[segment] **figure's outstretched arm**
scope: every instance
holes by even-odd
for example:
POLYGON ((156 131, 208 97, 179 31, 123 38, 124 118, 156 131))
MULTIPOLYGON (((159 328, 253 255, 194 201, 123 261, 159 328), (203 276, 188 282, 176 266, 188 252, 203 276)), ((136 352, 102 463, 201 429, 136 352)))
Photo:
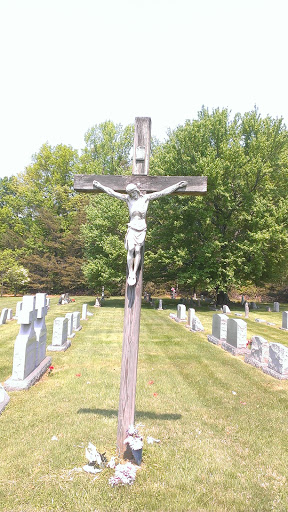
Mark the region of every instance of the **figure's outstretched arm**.
POLYGON ((180 188, 184 187, 189 183, 186 181, 181 181, 177 183, 176 184, 166 188, 158 192, 155 192, 150 194, 146 194, 146 196, 149 201, 152 200, 157 199, 164 196, 168 195, 174 192, 180 188))
POLYGON ((127 200, 127 198, 126 194, 122 194, 115 191, 109 187, 107 187, 103 185, 99 182, 95 180, 93 182, 93 188, 98 188, 109 195, 115 198, 125 201, 127 200))

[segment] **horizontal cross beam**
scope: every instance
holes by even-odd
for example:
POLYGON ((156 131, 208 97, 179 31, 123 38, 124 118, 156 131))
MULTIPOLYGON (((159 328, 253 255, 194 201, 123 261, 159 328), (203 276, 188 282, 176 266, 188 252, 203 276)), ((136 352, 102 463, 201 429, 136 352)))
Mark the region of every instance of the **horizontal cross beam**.
POLYGON ((111 188, 117 192, 124 193, 126 192, 126 186, 131 183, 136 184, 140 191, 149 193, 154 192, 158 192, 181 181, 186 181, 188 185, 173 193, 173 195, 204 195, 207 191, 207 177, 201 176, 160 176, 138 175, 127 175, 123 176, 111 175, 74 175, 74 188, 77 192, 96 193, 101 193, 102 191, 93 187, 93 180, 99 181, 103 185, 111 188))

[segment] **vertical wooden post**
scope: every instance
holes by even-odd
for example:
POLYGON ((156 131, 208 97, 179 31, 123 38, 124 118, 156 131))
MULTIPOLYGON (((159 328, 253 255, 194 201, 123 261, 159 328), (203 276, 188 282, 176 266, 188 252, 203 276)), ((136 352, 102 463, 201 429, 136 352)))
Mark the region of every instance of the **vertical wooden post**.
MULTIPOLYGON (((134 424, 135 416, 135 406, 138 356, 142 289, 143 268, 144 256, 144 247, 142 247, 142 253, 141 264, 137 273, 136 286, 129 286, 127 282, 128 272, 127 268, 126 283, 123 337, 120 391, 118 417, 117 448, 120 456, 129 459, 133 458, 129 445, 124 445, 124 441, 126 437, 126 432, 130 425, 134 424)), ((134 153, 133 160, 133 169, 132 174, 148 174, 149 168, 151 136, 151 118, 136 118, 135 123, 134 153)))

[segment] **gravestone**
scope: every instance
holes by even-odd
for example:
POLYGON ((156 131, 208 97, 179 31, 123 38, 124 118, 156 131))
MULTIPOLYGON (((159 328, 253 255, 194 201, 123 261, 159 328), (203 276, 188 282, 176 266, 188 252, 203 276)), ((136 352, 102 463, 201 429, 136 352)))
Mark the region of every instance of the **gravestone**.
POLYGON ((180 322, 186 321, 186 306, 183 304, 178 304, 177 307, 177 321, 180 322))
POLYGON ((13 319, 13 315, 12 310, 11 308, 8 308, 7 319, 5 320, 9 321, 13 319))
POLYGON ((94 307, 101 307, 101 306, 100 302, 98 298, 96 298, 94 307))
POLYGON ((36 367, 43 361, 46 356, 46 352, 47 330, 45 320, 47 313, 47 308, 46 293, 36 293, 36 300, 35 304, 36 310, 36 318, 34 323, 34 327, 36 335, 37 344, 36 349, 36 367))
POLYGON ((82 307, 82 315, 81 319, 83 320, 87 320, 87 312, 88 306, 87 304, 83 304, 82 307))
POLYGON ((288 311, 284 311, 282 314, 282 329, 284 330, 288 330, 288 311))
POLYGON ((18 301, 16 305, 16 311, 15 316, 16 320, 18 318, 20 313, 22 309, 23 304, 22 301, 18 301))
POLYGON ((191 327, 190 332, 197 332, 204 331, 204 328, 199 318, 195 315, 192 318, 192 329, 191 327))
POLYGON ((273 306, 274 312, 280 312, 280 306, 279 302, 274 302, 273 306))
POLYGON ((263 371, 271 376, 281 380, 282 379, 288 379, 288 347, 285 346, 279 343, 270 343, 269 348, 269 355, 268 366, 263 368, 263 371))
POLYGON ((162 299, 159 299, 159 303, 158 308, 159 311, 162 311, 163 309, 162 299))
POLYGON ((51 363, 51 357, 44 357, 44 359, 37 365, 38 343, 34 326, 35 320, 37 319, 36 300, 36 296, 27 295, 23 297, 23 306, 18 318, 18 324, 20 324, 20 330, 15 342, 14 348, 13 367, 12 376, 4 384, 5 390, 16 390, 27 389, 33 385, 45 372, 51 363))
POLYGON ((219 345, 217 344, 222 344, 222 342, 226 342, 227 336, 227 326, 228 316, 224 314, 214 314, 212 320, 212 335, 208 335, 207 337, 208 341, 214 344, 219 345))
POLYGON ((192 329, 192 322, 193 318, 195 315, 195 309, 193 308, 189 308, 188 311, 188 319, 187 328, 192 329))
POLYGON ((82 327, 80 324, 80 312, 73 312, 73 331, 79 331, 83 328, 82 327))
POLYGON ((223 313, 225 314, 229 314, 231 313, 230 309, 228 305, 223 305, 223 313))
POLYGON ((68 338, 72 338, 76 335, 75 334, 73 331, 73 313, 66 313, 65 318, 69 319, 68 320, 67 334, 68 338))
POLYGON ((255 302, 252 302, 251 306, 253 310, 256 310, 257 308, 257 306, 255 302))
POLYGON ((1 313, 0 318, 0 325, 4 325, 6 323, 8 312, 8 308, 4 308, 1 313))
POLYGON ((227 351, 234 355, 241 354, 245 353, 246 349, 247 339, 247 325, 244 320, 240 319, 229 318, 227 322, 227 341, 222 343, 222 348, 227 351))
POLYGON ((54 321, 53 327, 52 344, 47 347, 47 350, 52 351, 65 351, 71 346, 71 342, 68 338, 68 319, 64 317, 57 317, 54 321))
POLYGON ((46 297, 46 304, 48 310, 50 307, 50 298, 46 297))
POLYGON ((260 336, 253 336, 252 339, 251 349, 251 353, 246 355, 244 361, 249 364, 253 366, 262 368, 267 366, 269 357, 269 342, 264 338, 260 336))
POLYGON ((245 304, 245 300, 244 295, 242 295, 241 300, 241 305, 243 306, 245 304))
POLYGON ((0 414, 2 413, 4 409, 7 405, 10 399, 9 395, 7 393, 2 385, 0 383, 0 414))
POLYGON ((249 318, 249 306, 248 302, 245 302, 245 318, 249 318))

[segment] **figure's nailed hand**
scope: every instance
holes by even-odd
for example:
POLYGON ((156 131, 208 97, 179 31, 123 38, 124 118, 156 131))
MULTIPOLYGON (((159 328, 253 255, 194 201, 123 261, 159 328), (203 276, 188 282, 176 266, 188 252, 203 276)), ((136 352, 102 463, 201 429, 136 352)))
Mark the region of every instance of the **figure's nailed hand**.
POLYGON ((179 184, 179 188, 181 188, 188 185, 188 182, 186 181, 180 181, 179 184))
POLYGON ((93 183, 93 187, 95 188, 99 188, 100 184, 98 181, 94 180, 93 183))

